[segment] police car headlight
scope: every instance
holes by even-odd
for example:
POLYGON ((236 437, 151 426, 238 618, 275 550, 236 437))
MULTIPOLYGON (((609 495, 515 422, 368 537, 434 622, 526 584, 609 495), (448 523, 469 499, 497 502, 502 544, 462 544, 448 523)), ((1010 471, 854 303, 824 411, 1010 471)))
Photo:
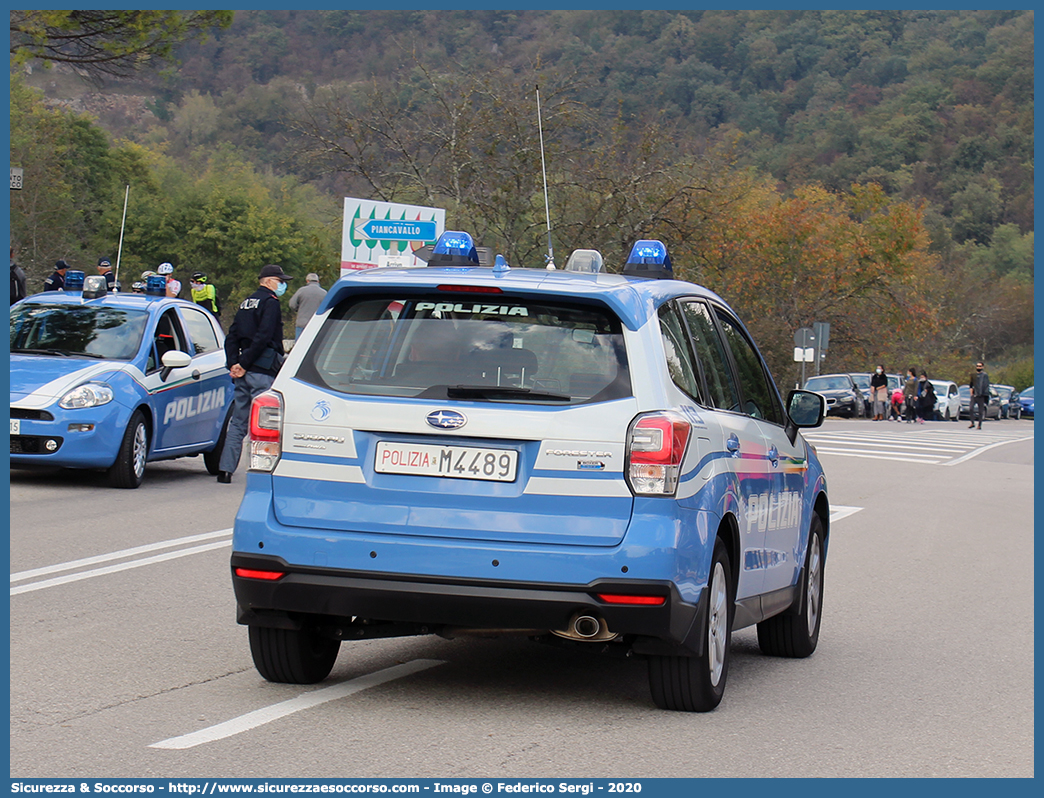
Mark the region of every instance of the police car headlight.
POLYGON ((114 393, 109 385, 102 383, 86 383, 67 392, 59 401, 59 406, 64 409, 77 409, 94 407, 106 404, 114 400, 114 393))

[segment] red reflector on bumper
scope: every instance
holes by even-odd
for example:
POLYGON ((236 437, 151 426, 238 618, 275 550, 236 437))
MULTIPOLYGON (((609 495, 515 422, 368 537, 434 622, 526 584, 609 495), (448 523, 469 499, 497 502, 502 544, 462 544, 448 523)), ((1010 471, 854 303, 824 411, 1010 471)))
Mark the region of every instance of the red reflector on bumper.
POLYGON ((661 596, 652 596, 613 594, 596 594, 599 599, 610 604, 662 606, 665 602, 665 598, 661 596))
POLYGON ((284 572, 266 571, 243 568, 236 568, 235 573, 238 577, 265 580, 274 581, 279 579, 287 574, 284 572))

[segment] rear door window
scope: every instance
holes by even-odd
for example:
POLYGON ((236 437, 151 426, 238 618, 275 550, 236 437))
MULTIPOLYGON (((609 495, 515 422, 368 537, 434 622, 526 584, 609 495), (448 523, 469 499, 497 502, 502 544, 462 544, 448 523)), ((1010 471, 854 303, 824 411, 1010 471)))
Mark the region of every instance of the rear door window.
POLYGON ((367 295, 350 298, 332 310, 297 374, 298 378, 346 394, 464 400, 576 404, 611 400, 632 395, 620 321, 605 307, 562 303, 542 297, 464 296, 436 293, 417 295, 367 295))

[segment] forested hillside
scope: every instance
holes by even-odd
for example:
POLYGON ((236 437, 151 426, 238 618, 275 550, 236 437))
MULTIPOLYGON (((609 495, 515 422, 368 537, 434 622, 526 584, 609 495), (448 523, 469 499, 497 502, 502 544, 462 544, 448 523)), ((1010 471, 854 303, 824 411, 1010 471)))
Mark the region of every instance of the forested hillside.
POLYGON ((985 357, 1032 376, 1033 192, 1033 13, 1024 11, 438 11, 368 12, 346 11, 239 11, 229 27, 178 47, 179 67, 92 86, 61 70, 16 69, 12 87, 12 163, 42 159, 59 188, 13 207, 12 227, 36 279, 60 255, 90 259, 115 247, 125 184, 133 186, 124 256, 138 265, 172 259, 208 269, 229 297, 243 295, 255 264, 274 259, 333 278, 338 249, 340 197, 349 195, 441 205, 451 226, 471 230, 517 265, 541 266, 546 246, 534 88, 541 91, 555 252, 596 245, 613 265, 636 237, 667 240, 684 275, 722 292, 748 319, 783 382, 795 372, 788 356, 793 330, 817 320, 833 324, 829 368, 864 369, 882 359, 896 372, 915 362, 959 376, 970 358, 985 357), (45 102, 20 84, 41 88, 45 102))

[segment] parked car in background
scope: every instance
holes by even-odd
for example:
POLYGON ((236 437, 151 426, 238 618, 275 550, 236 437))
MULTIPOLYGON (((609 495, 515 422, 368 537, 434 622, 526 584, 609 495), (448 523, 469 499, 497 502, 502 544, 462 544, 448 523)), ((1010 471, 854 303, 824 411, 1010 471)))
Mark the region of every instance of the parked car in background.
POLYGON ((1032 386, 1019 393, 1019 403, 1021 407, 1020 416, 1025 416, 1031 418, 1034 416, 1034 387, 1032 386))
MULTIPOLYGON (((1001 399, 995 388, 991 385, 990 390, 990 394, 986 410, 986 419, 994 418, 999 420, 1001 416, 1001 399)), ((970 406, 971 402, 970 389, 968 385, 959 385, 960 405, 960 419, 971 419, 970 406)))
POLYGON ((937 420, 957 421, 960 413, 961 400, 958 388, 955 382, 951 381, 932 379, 931 382, 935 391, 936 399, 935 411, 937 420))
POLYGON ((993 387, 996 389, 1001 399, 1001 418, 1007 419, 1011 418, 1018 419, 1021 417, 1021 405, 1019 401, 1019 393, 1010 385, 995 384, 993 387))
POLYGON ((846 372, 836 374, 818 375, 807 379, 803 388, 823 395, 826 400, 827 408, 827 415, 837 415, 849 418, 861 418, 867 415, 866 397, 863 392, 858 386, 851 375, 846 372))
POLYGON ((152 280, 147 294, 108 292, 104 279, 69 270, 64 290, 44 292, 24 299, 10 307, 10 463, 12 467, 53 467, 106 470, 112 487, 136 489, 143 481, 147 461, 202 455, 207 472, 215 475, 231 408, 233 385, 225 365, 224 336, 215 317, 191 302, 165 297, 165 279, 152 280))

